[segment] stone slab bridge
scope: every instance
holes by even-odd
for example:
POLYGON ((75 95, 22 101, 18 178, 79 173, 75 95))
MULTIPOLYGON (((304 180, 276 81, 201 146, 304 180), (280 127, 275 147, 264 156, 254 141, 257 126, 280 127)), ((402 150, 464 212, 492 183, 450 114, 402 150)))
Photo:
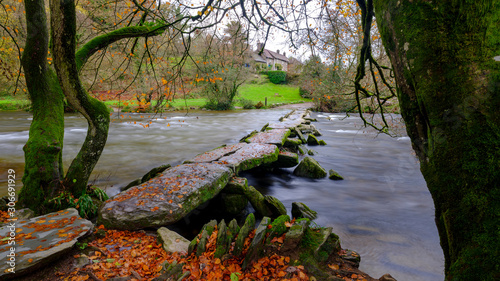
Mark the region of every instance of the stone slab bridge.
POLYGON ((170 168, 153 178, 118 194, 104 203, 99 212, 98 224, 102 224, 108 228, 133 230, 172 224, 176 222, 193 210, 218 194, 238 172, 251 169, 261 165, 272 163, 284 163, 281 158, 290 158, 290 152, 280 152, 280 148, 287 142, 291 141, 302 143, 299 126, 310 123, 307 110, 295 110, 280 119, 280 122, 271 123, 267 125, 259 132, 254 132, 245 138, 239 143, 223 146, 196 156, 180 165, 170 168), (291 134, 297 138, 290 138, 291 134))

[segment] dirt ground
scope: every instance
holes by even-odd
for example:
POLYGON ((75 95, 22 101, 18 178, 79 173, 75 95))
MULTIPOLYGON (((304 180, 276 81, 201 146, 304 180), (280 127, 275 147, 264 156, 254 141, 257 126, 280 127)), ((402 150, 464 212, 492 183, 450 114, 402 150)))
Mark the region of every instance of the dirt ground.
POLYGON ((288 104, 276 107, 276 108, 283 109, 308 109, 314 107, 314 103, 312 102, 306 102, 308 103, 292 104, 288 104))

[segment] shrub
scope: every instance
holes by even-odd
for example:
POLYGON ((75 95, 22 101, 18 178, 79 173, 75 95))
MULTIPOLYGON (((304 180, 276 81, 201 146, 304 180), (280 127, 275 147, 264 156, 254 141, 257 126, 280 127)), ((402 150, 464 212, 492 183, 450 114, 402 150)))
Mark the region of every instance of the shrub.
POLYGON ((280 84, 285 82, 286 80, 286 72, 277 70, 279 71, 268 71, 267 74, 269 78, 270 81, 275 84, 280 84))
POLYGON ((298 82, 300 75, 301 74, 296 73, 286 72, 286 82, 287 84, 291 84, 297 82, 298 82))
POLYGON ((312 92, 305 88, 306 87, 301 86, 300 88, 299 86, 299 93, 302 98, 308 98, 308 99, 312 98, 312 92))
POLYGON ((255 108, 259 109, 265 106, 264 105, 260 100, 256 105, 255 103, 255 108))
POLYGON ((275 64, 276 70, 278 70, 279 71, 283 69, 282 65, 277 63, 275 64))
POLYGON ((243 108, 246 109, 251 109, 255 108, 255 107, 252 101, 248 99, 242 98, 240 98, 239 102, 241 103, 243 108))
POLYGON ((216 110, 220 111, 224 110, 228 110, 232 109, 232 101, 226 100, 221 100, 209 99, 205 105, 203 107, 210 110, 216 110))

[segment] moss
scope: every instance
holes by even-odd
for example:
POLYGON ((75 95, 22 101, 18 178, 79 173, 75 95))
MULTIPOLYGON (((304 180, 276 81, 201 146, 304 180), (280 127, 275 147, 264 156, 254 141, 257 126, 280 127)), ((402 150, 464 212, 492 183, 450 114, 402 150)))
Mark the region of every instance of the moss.
POLYGON ((271 232, 269 238, 270 239, 281 236, 283 234, 287 231, 287 227, 286 227, 285 223, 290 221, 290 217, 287 215, 282 215, 277 218, 271 223, 271 232))
POLYGON ((78 69, 80 69, 89 57, 99 50, 105 48, 109 45, 119 40, 126 38, 146 37, 159 35, 163 33, 167 26, 161 24, 154 26, 133 26, 123 27, 103 35, 98 36, 89 41, 76 52, 76 61, 78 69))

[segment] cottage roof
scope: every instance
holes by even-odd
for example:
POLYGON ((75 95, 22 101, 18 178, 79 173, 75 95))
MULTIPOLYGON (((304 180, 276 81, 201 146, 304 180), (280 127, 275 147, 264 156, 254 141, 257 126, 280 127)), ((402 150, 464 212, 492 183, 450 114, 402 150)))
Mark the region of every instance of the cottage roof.
POLYGON ((267 49, 264 49, 262 56, 266 58, 274 58, 282 61, 289 62, 288 58, 285 55, 274 52, 267 49))
POLYGON ((256 53, 253 54, 253 59, 257 62, 263 63, 267 63, 266 59, 256 53))

